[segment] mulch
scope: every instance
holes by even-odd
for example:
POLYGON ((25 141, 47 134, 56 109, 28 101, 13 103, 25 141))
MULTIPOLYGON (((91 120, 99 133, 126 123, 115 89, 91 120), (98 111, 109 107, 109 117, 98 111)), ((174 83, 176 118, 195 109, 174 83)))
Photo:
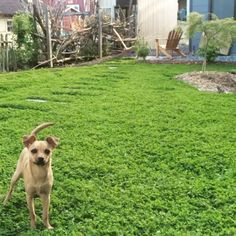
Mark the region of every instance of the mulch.
POLYGON ((213 92, 224 93, 235 93, 236 91, 236 72, 228 73, 230 72, 222 72, 209 71, 205 72, 195 72, 185 73, 177 76, 176 79, 185 81, 186 82, 197 88, 198 90, 203 91, 213 92))

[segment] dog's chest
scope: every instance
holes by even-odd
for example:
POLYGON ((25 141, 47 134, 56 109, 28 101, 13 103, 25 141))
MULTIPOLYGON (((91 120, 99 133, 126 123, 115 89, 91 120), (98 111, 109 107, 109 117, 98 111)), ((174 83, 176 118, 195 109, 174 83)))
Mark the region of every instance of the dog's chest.
POLYGON ((34 165, 28 165, 26 169, 25 167, 23 174, 25 185, 25 189, 28 194, 35 195, 49 194, 51 191, 52 186, 53 182, 53 174, 51 168, 40 168, 34 165))
POLYGON ((29 181, 25 179, 25 185, 26 191, 30 194, 35 195, 48 194, 52 191, 51 190, 53 183, 53 176, 51 175, 43 175, 41 172, 41 175, 33 176, 32 174, 31 177, 30 181, 29 181))
POLYGON ((52 183, 47 182, 45 183, 39 183, 33 184, 29 186, 25 187, 28 189, 26 191, 31 194, 33 195, 37 195, 48 194, 51 192, 52 184, 52 183))

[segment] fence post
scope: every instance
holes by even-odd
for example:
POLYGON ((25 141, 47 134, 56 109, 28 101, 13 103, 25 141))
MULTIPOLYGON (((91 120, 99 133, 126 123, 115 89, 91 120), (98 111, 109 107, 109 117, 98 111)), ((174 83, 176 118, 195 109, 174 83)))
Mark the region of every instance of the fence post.
POLYGON ((2 45, 2 38, 0 34, 0 71, 2 71, 2 50, 3 52, 2 45))
POLYGON ((52 48, 51 33, 51 22, 49 18, 49 11, 47 6, 46 9, 46 31, 47 45, 47 49, 48 59, 49 61, 50 59, 49 64, 52 69, 53 65, 52 52, 52 48))
POLYGON ((0 39, 1 37, 1 52, 2 56, 1 54, 2 60, 2 72, 6 71, 5 70, 5 47, 4 36, 2 33, 0 39))
POLYGON ((98 19, 98 27, 99 41, 98 39, 99 43, 99 57, 102 58, 103 56, 103 51, 102 53, 103 48, 102 45, 103 47, 102 42, 103 44, 102 39, 102 11, 101 7, 100 3, 101 4, 100 0, 97 1, 98 19))
POLYGON ((9 72, 9 47, 8 34, 6 34, 5 37, 5 44, 6 58, 6 71, 9 72))

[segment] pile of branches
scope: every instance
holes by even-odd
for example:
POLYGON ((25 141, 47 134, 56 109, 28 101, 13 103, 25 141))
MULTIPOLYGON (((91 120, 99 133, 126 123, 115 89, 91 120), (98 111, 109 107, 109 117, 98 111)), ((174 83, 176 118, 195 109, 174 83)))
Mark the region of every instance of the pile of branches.
MULTIPOLYGON (((39 55, 37 67, 46 64, 52 59, 54 63, 61 63, 79 60, 89 60, 98 56, 99 33, 98 30, 99 29, 98 14, 84 16, 80 16, 73 26, 68 29, 63 27, 62 24, 63 18, 65 13, 66 5, 65 1, 51 1, 50 4, 46 4, 38 0, 33 0, 32 5, 27 4, 25 7, 34 20, 37 26, 33 36, 38 41, 39 49, 39 55), (48 25, 48 21, 50 25, 51 37, 52 58, 48 60, 48 47, 47 43, 48 25)), ((124 50, 129 50, 135 40, 135 35, 134 16, 130 15, 128 20, 122 16, 112 21, 108 15, 102 14, 103 55, 105 56, 118 53, 124 50)))

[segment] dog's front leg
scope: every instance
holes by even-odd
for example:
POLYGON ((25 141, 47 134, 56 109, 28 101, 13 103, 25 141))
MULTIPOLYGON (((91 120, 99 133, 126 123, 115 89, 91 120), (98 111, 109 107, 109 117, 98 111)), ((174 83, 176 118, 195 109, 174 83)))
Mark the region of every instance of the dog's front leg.
POLYGON ((40 197, 42 201, 43 209, 43 213, 42 217, 43 221, 44 224, 47 229, 52 229, 54 228, 50 225, 49 220, 49 212, 50 198, 50 194, 41 194, 40 197))
POLYGON ((32 195, 31 194, 27 194, 27 202, 30 215, 31 222, 31 226, 32 228, 36 228, 36 217, 34 205, 34 199, 32 195))

